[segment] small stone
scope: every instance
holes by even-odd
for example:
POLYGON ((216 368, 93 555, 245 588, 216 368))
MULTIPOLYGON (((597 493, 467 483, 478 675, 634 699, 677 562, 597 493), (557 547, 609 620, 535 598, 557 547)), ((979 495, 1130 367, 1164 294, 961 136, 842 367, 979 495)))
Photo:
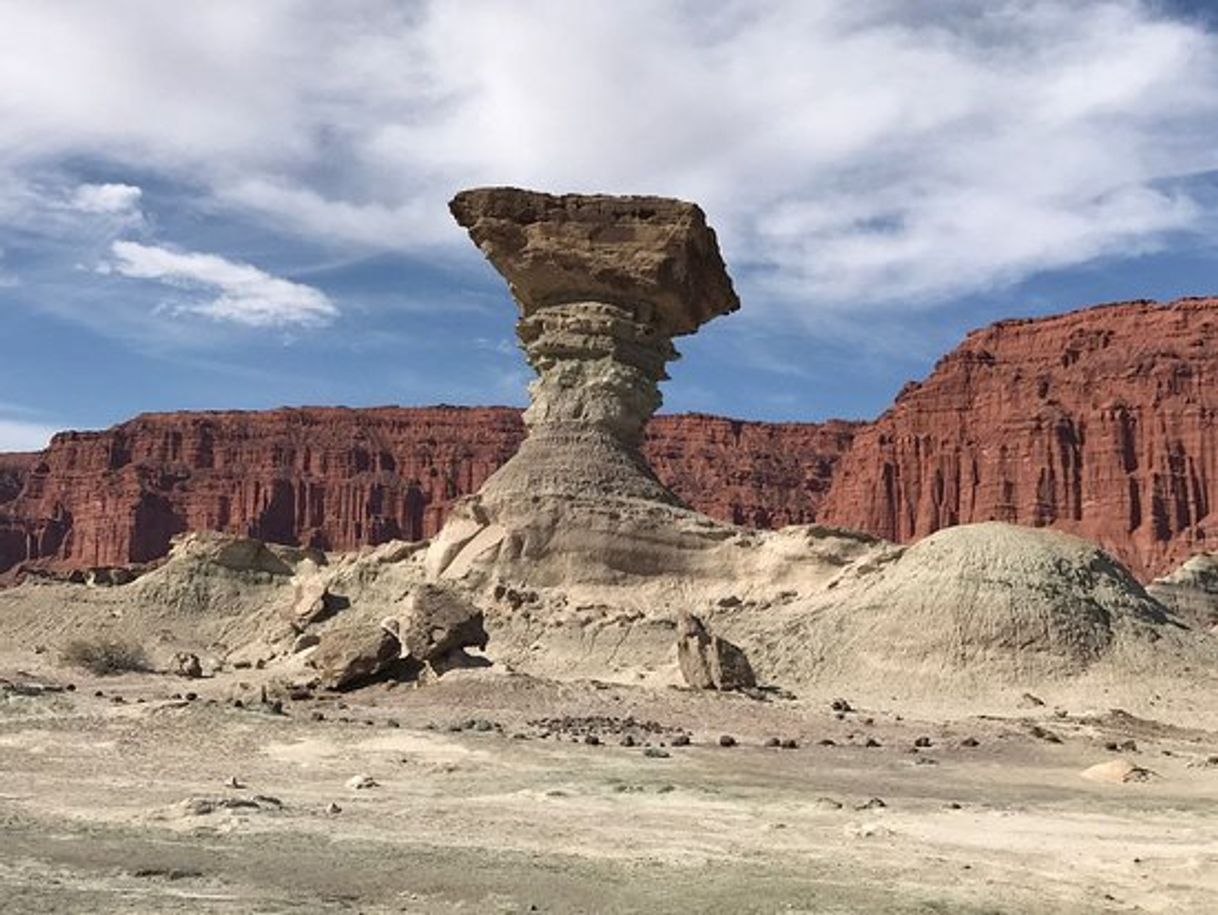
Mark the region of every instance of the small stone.
POLYGON ((231 776, 225 783, 226 786, 234 789, 242 789, 246 787, 244 783, 240 782, 236 776, 231 776))
POLYGON ((239 709, 244 709, 244 704, 243 700, 239 699, 232 699, 232 707, 239 709))
POLYGON ((727 734, 719 736, 718 743, 720 747, 728 748, 736 746, 737 742, 735 738, 731 735, 725 735, 727 734))
POLYGON ((173 656, 170 666, 170 672, 182 677, 195 679, 203 677, 203 670, 199 657, 193 653, 179 652, 173 656))
POLYGON ((825 738, 818 741, 818 745, 826 747, 832 747, 836 746, 836 742, 833 739, 825 738))
POLYGON ((791 750, 798 749, 798 743, 795 739, 789 738, 782 741, 781 746, 784 749, 791 750))
POLYGON ((632 735, 628 734, 621 738, 620 745, 626 747, 631 747, 635 746, 636 741, 632 735))
POLYGON ((864 810, 886 808, 887 806, 886 802, 877 797, 873 797, 858 806, 854 809, 860 810, 864 810))
POLYGON ((643 750, 644 757, 656 759, 662 759, 669 758, 670 754, 667 750, 652 747, 648 747, 643 750))
POLYGON ((849 702, 843 698, 833 699, 830 705, 831 709, 836 712, 849 712, 854 711, 849 702))
POLYGON ((392 729, 396 729, 400 728, 400 723, 395 719, 386 719, 386 726, 392 729))
POLYGON ((960 746, 966 748, 976 748, 981 743, 974 737, 969 736, 960 741, 960 746))
POLYGON ((584 738, 584 742, 586 745, 595 746, 600 745, 600 740, 598 736, 594 734, 589 734, 584 738))
POLYGON ((486 732, 492 730, 493 726, 491 722, 485 719, 479 719, 473 724, 473 729, 478 732, 486 732))
POLYGON ((865 741, 864 746, 868 748, 877 748, 883 746, 876 738, 870 737, 865 741))
POLYGON ((329 815, 336 815, 342 812, 342 808, 337 804, 331 801, 324 810, 329 815))
POLYGON ((319 722, 324 721, 326 717, 323 712, 319 711, 313 711, 310 716, 312 721, 319 722))
POLYGON ((775 737, 771 737, 766 740, 765 745, 766 747, 770 747, 777 748, 781 746, 781 742, 779 738, 775 737))
POLYGON ((673 747, 682 746, 689 746, 691 741, 689 736, 685 734, 678 734, 671 739, 671 743, 673 747))
POLYGON ((928 748, 932 746, 932 739, 926 736, 920 736, 914 740, 914 746, 918 748, 928 748))
POLYGON ((352 776, 346 783, 346 786, 353 790, 363 790, 377 787, 380 785, 371 776, 364 774, 352 776))
POLYGON ((183 698, 187 701, 194 701, 199 697, 194 691, 185 693, 183 698))

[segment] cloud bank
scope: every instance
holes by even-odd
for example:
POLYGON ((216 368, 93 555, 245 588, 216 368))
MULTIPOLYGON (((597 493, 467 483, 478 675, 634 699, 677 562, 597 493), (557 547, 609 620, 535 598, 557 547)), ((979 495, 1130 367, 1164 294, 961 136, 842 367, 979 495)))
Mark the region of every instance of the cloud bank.
MULTIPOLYGON (((813 329, 824 316, 848 317, 924 307, 1051 269, 1152 250, 1183 234, 1205 232, 1214 218, 1193 184, 1218 167, 1218 39, 1200 24, 1169 15, 1148 0, 855 0, 709 0, 702 2, 639 0, 444 0, 430 3, 212 0, 183 11, 159 0, 118 0, 105 4, 0 2, 0 122, 5 125, 0 171, 19 182, 79 159, 153 172, 202 202, 282 233, 358 254, 393 250, 429 257, 466 245, 443 205, 459 187, 492 182, 561 190, 659 193, 697 200, 709 211, 753 315, 781 310, 813 329)), ((219 259, 136 245, 113 250, 120 273, 218 288, 219 296, 193 309, 213 317, 257 325, 325 322, 333 307, 319 292, 219 259)), ((71 198, 82 211, 106 212, 139 206, 138 188, 107 182, 71 198)))

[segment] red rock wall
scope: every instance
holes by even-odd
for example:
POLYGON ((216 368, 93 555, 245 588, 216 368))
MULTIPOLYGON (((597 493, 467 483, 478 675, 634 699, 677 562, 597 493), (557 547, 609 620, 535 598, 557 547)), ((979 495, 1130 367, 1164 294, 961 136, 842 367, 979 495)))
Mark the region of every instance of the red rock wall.
POLYGON ((825 523, 860 528, 890 539, 910 541, 949 525, 994 519, 1062 529, 1098 542, 1144 578, 1163 573, 1197 551, 1218 549, 1218 527, 1209 516, 1218 494, 1218 300, 1204 298, 1164 306, 1142 302, 1100 307, 1052 318, 1004 322, 973 333, 920 384, 907 387, 890 410, 856 436, 820 512, 825 523))
MULTIPOLYGON (((0 572, 22 563, 64 568, 145 562, 164 555, 173 534, 188 530, 220 530, 341 551, 394 538, 415 539, 436 533, 451 501, 473 491, 516 450, 524 432, 518 412, 509 408, 287 408, 257 413, 192 413, 145 415, 101 433, 60 433, 45 453, 25 462, 20 495, 0 503, 0 572)), ((836 459, 848 445, 853 425, 839 422, 824 426, 745 423, 704 416, 656 418, 644 447, 659 476, 695 506, 719 518, 764 526, 811 520, 828 485, 836 459)))
MULTIPOLYGON (((1106 306, 1051 318, 1003 322, 973 333, 920 384, 909 386, 875 424, 765 424, 702 416, 658 417, 650 425, 644 451, 659 477, 693 506, 719 519, 760 528, 819 520, 907 542, 949 525, 995 519, 1072 531, 1101 544, 1145 579, 1164 573, 1195 552, 1218 549, 1218 530, 1208 531, 1218 488, 1218 299, 1159 305, 1145 302, 1106 306)), ((506 408, 311 408, 253 412, 146 415, 101 433, 62 433, 42 455, 0 456, 0 572, 29 561, 63 568, 141 562, 164 555, 171 535, 184 530, 215 529, 334 549, 435 533, 451 500, 474 491, 517 447, 524 432, 517 411, 506 408)))

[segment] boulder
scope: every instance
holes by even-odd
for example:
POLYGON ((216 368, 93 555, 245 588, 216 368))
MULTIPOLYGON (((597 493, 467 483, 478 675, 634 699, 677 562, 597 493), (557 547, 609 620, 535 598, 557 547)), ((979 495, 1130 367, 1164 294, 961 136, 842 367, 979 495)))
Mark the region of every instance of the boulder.
POLYGON ((735 690, 753 688, 756 684, 755 675, 744 653, 738 646, 710 633, 703 622, 694 614, 683 613, 678 620, 678 634, 677 649, 679 666, 687 685, 697 689, 735 690))
POLYGON ((322 621, 334 612, 336 602, 334 596, 330 594, 324 581, 317 579, 311 579, 299 583, 295 586, 293 602, 288 614, 289 621, 298 629, 322 621))
POLYGON ((440 659, 459 649, 470 647, 485 649, 488 639, 481 610, 451 590, 437 585, 426 584, 415 589, 409 597, 407 612, 400 617, 387 620, 383 628, 395 632, 400 642, 403 656, 409 656, 422 663, 440 659))
POLYGON ((321 635, 318 645, 309 662, 319 673, 320 684, 327 689, 342 690, 359 686, 392 670, 398 662, 401 648, 397 636, 383 627, 361 626, 352 625, 330 630, 321 635))

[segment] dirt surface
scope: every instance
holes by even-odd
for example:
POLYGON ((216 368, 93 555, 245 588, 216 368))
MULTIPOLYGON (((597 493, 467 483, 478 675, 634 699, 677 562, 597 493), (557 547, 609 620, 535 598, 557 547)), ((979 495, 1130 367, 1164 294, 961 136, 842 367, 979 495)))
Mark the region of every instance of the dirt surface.
POLYGON ((0 908, 5 912, 877 912, 1205 912, 1218 896, 1218 758, 1218 732, 1106 710, 1056 708, 1020 698, 984 714, 914 720, 877 701, 846 697, 849 711, 833 710, 830 696, 749 698, 583 681, 562 683, 487 671, 459 671, 426 688, 376 686, 348 695, 301 695, 278 712, 258 702, 257 670, 230 671, 198 681, 144 673, 98 679, 56 666, 41 654, 0 655, 0 908), (1150 772, 1146 780, 1104 785, 1080 777, 1083 769, 1117 757, 1150 772), (350 787, 356 776, 369 776, 375 787, 350 787), (797 742, 795 748, 765 746, 772 739, 797 742))

